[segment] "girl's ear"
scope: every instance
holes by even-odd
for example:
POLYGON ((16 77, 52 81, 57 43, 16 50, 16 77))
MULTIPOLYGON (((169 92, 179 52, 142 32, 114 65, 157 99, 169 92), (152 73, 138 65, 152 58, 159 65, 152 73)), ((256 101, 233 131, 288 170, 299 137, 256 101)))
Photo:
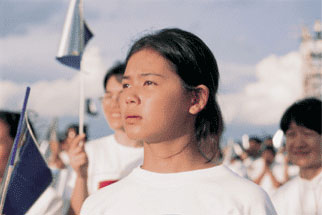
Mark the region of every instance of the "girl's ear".
POLYGON ((209 95, 209 90, 207 86, 203 85, 198 85, 193 92, 191 101, 191 105, 189 109, 189 113, 194 115, 197 114, 204 109, 208 101, 209 95))

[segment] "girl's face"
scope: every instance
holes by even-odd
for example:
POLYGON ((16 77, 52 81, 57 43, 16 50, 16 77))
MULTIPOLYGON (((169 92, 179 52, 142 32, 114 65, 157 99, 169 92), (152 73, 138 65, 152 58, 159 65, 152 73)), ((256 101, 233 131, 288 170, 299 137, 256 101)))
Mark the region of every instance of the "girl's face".
POLYGON ((302 126, 297 125, 295 122, 291 122, 289 129, 286 132, 286 149, 288 153, 290 161, 301 168, 310 168, 321 167, 322 157, 321 158, 322 150, 321 135, 315 131, 302 126))
POLYGON ((120 94, 122 90, 122 85, 117 79, 115 75, 111 76, 107 82, 105 89, 105 93, 102 102, 103 110, 106 118, 111 129, 115 130, 122 129, 123 127, 121 119, 121 115, 120 111, 119 100, 120 94))
POLYGON ((127 134, 130 138, 144 141, 148 143, 155 143, 174 139, 188 132, 193 133, 194 120, 193 116, 189 113, 189 108, 191 104, 191 96, 182 86, 180 77, 175 72, 166 59, 152 49, 144 49, 137 52, 131 56, 128 62, 122 83, 123 87, 123 91, 120 98, 120 103, 123 123, 127 134))

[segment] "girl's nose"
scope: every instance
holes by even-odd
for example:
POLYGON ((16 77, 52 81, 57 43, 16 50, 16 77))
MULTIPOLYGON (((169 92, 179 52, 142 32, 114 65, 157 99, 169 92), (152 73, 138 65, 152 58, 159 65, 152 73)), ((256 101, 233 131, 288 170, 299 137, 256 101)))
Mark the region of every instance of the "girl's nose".
POLYGON ((298 131, 297 135, 295 135, 293 142, 294 146, 299 147, 304 147, 305 145, 305 139, 304 135, 299 132, 298 131))
POLYGON ((139 97, 135 91, 131 89, 132 90, 128 90, 128 92, 124 93, 124 98, 125 102, 127 105, 136 104, 140 104, 140 99, 139 97))

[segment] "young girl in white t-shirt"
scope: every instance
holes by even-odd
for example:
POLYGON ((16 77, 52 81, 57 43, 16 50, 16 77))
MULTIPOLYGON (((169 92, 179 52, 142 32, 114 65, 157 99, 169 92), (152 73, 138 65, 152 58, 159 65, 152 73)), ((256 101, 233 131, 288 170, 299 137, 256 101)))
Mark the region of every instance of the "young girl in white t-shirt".
POLYGON ((219 142, 223 127, 221 112, 216 100, 219 79, 219 75, 216 61, 211 51, 202 40, 192 33, 178 29, 164 29, 153 34, 145 36, 134 43, 130 50, 126 60, 126 69, 122 80, 123 90, 120 99, 121 113, 126 133, 130 138, 144 141, 144 161, 142 166, 134 170, 130 175, 118 182, 95 193, 86 200, 81 211, 81 215, 94 214, 138 214, 142 215, 161 214, 199 215, 218 214, 276 214, 269 198, 265 192, 251 181, 242 178, 217 162, 219 142))

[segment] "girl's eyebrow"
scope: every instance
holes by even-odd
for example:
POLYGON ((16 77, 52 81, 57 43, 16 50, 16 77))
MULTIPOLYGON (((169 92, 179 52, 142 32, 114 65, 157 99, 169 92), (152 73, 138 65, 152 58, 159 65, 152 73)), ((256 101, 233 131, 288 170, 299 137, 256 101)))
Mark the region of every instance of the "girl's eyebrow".
POLYGON ((144 77, 147 76, 156 76, 160 77, 165 78, 163 75, 155 73, 143 73, 139 75, 144 77))
MULTIPOLYGON (((160 74, 154 73, 143 73, 139 75, 143 77, 150 76, 155 76, 164 78, 166 77, 160 74)), ((132 78, 129 76, 123 76, 122 80, 129 80, 132 78)))
POLYGON ((128 76, 123 76, 122 78, 122 82, 124 80, 129 80, 131 78, 128 76))

